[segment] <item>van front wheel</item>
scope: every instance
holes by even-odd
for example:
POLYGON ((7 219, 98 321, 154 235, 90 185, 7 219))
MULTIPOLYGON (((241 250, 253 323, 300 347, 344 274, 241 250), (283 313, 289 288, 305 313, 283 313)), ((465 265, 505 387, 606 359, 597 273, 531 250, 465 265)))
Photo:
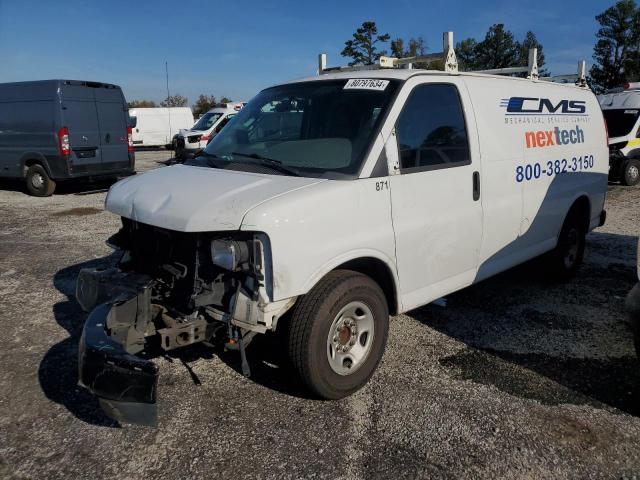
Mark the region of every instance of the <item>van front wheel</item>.
POLYGON ((38 164, 34 164, 28 168, 26 175, 26 183, 28 191, 33 195, 39 197, 44 197, 51 196, 55 189, 56 185, 55 181, 51 179, 44 168, 38 164))
POLYGON ((336 270, 328 274, 306 295, 297 302, 293 309, 289 331, 289 356, 301 379, 319 397, 327 399, 338 399, 350 395, 365 385, 374 372, 383 355, 387 339, 389 314, 386 299, 380 287, 370 277, 348 270, 336 270))
POLYGON ((625 163, 623 170, 623 176, 622 180, 625 185, 629 186, 633 186, 640 183, 640 160, 636 159, 630 159, 625 163))

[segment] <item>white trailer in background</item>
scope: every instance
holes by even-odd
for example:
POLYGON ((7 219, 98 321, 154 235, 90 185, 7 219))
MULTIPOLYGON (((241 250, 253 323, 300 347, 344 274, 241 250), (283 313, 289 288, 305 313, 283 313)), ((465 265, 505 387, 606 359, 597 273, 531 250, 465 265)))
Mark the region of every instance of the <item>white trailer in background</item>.
POLYGON ((143 146, 146 147, 170 146, 174 135, 182 129, 188 129, 192 127, 194 123, 194 119, 191 109, 187 107, 161 108, 135 108, 129 110, 129 115, 136 118, 136 125, 132 132, 133 145, 137 147, 143 146))

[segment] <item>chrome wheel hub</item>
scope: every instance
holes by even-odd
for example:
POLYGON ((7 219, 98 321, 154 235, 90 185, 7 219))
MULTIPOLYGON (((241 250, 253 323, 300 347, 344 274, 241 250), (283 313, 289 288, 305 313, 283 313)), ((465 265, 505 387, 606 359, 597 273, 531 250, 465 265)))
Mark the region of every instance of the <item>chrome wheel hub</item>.
POLYGON ((628 173, 629 178, 633 181, 636 181, 640 176, 640 171, 637 166, 634 165, 629 168, 628 173))
POLYGON ((351 302, 341 309, 332 322, 327 340, 327 357, 332 370, 341 375, 350 375, 361 366, 369 355, 373 343, 374 333, 374 319, 370 308, 362 302, 351 302))
POLYGON ((44 179, 41 174, 37 173, 35 173, 31 178, 31 182, 33 186, 33 187, 39 189, 40 187, 41 189, 44 184, 44 179))

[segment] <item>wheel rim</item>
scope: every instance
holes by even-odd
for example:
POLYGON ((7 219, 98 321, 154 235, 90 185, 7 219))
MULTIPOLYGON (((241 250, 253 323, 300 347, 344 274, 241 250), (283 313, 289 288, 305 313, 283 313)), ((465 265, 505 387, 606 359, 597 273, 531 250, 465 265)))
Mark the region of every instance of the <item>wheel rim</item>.
POLYGON ((571 268, 576 262, 578 257, 580 244, 580 236, 578 230, 574 228, 569 230, 567 236, 567 240, 564 258, 564 263, 567 268, 571 268))
POLYGON ((629 167, 628 172, 628 176, 631 181, 634 182, 640 177, 640 169, 635 165, 633 165, 629 167))
POLYGON ((372 311, 365 303, 355 301, 350 303, 343 307, 332 322, 327 340, 327 356, 330 367, 336 373, 340 375, 350 375, 360 368, 367 358, 372 348, 374 337, 374 320, 372 311))
POLYGON ((41 189, 42 188, 44 184, 44 180, 43 176, 39 173, 38 174, 37 172, 32 175, 31 179, 31 183, 33 187, 37 189, 41 189))

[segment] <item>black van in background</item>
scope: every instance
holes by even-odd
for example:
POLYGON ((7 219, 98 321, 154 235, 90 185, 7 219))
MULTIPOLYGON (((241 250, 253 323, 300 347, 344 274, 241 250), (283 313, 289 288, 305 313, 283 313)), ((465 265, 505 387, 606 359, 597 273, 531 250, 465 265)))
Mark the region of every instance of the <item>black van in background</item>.
POLYGON ((46 80, 0 84, 0 177, 24 178, 30 193, 36 196, 48 196, 52 194, 57 182, 81 178, 115 177, 134 173, 135 160, 131 134, 131 124, 125 99, 120 86, 96 82, 65 80, 46 80))

